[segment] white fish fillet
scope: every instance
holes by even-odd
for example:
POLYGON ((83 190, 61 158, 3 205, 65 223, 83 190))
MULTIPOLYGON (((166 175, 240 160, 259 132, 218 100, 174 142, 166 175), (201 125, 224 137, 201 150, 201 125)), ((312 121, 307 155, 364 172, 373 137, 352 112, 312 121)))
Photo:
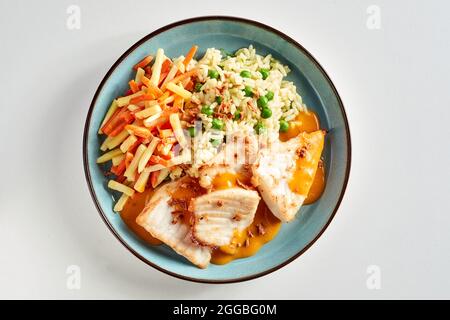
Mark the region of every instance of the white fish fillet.
POLYGON ((254 164, 257 158, 258 144, 258 140, 253 136, 245 136, 239 133, 227 139, 229 140, 225 146, 208 164, 203 166, 199 170, 199 184, 204 188, 211 188, 213 180, 217 175, 225 173, 238 174, 247 175, 248 165, 254 164))
POLYGON ((231 241, 235 231, 241 231, 247 228, 253 221, 260 198, 257 191, 252 190, 248 190, 236 187, 227 189, 214 191, 196 198, 192 200, 189 209, 194 212, 195 220, 193 228, 194 237, 201 243, 212 246, 219 246, 228 245, 231 241))
MULTIPOLYGON (((302 133, 297 137, 287 141, 274 144, 268 149, 261 149, 259 156, 259 162, 252 167, 253 176, 252 181, 253 185, 257 187, 263 199, 274 215, 284 222, 288 222, 294 219, 296 214, 302 205, 308 193, 302 194, 293 192, 289 186, 291 180, 296 169, 296 162, 299 157, 300 150, 304 149, 303 157, 310 157, 311 160, 310 167, 305 168, 310 176, 314 178, 322 150, 325 132, 321 131, 316 131, 312 133, 302 133)), ((308 181, 306 187, 307 191, 311 187, 312 181, 308 181)))
POLYGON ((137 217, 136 222, 143 227, 154 237, 160 240, 169 246, 179 254, 183 256, 198 267, 203 268, 207 267, 211 258, 211 249, 207 247, 199 245, 193 242, 190 226, 180 221, 173 223, 172 211, 175 209, 167 203, 171 198, 170 194, 178 188, 182 182, 182 179, 164 185, 157 189, 141 214, 137 217))

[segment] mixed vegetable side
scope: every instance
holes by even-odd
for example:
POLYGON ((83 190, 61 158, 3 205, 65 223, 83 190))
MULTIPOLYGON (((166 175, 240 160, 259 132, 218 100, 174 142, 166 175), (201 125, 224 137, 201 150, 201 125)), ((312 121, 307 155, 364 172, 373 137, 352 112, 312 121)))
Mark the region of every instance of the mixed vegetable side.
POLYGON ((180 120, 182 110, 185 102, 190 99, 195 86, 194 80, 197 69, 186 70, 197 51, 198 47, 194 45, 188 52, 183 60, 173 61, 165 56, 163 49, 158 49, 155 56, 147 56, 133 67, 136 72, 135 79, 129 81, 129 90, 125 95, 114 100, 108 110, 98 132, 106 137, 100 148, 105 153, 96 160, 100 164, 111 161, 112 165, 108 173, 116 176, 108 182, 108 187, 122 193, 114 207, 114 211, 121 211, 129 198, 133 195, 135 191, 142 192, 149 187, 154 188, 167 178, 173 169, 178 165, 186 161, 184 153, 179 152, 188 145, 180 120))

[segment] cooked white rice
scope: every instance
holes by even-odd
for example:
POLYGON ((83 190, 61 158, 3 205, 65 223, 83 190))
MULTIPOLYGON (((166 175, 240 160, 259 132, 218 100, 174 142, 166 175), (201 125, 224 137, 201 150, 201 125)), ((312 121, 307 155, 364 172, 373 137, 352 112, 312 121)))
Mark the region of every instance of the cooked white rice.
POLYGON ((248 48, 239 49, 234 56, 223 56, 220 50, 210 47, 199 61, 192 60, 186 69, 190 70, 195 67, 199 68, 199 80, 203 85, 200 92, 195 92, 190 99, 197 104, 209 106, 213 109, 217 107, 216 97, 220 89, 225 101, 229 101, 229 113, 234 114, 239 108, 241 116, 240 120, 224 119, 224 130, 217 130, 212 128, 212 117, 199 113, 199 119, 203 128, 203 133, 197 135, 193 142, 191 168, 187 170, 189 174, 196 176, 197 170, 201 165, 206 164, 217 154, 219 146, 216 141, 225 142, 224 138, 237 132, 249 134, 255 134, 255 124, 260 123, 266 128, 265 132, 268 140, 278 139, 280 119, 293 120, 300 111, 305 111, 306 107, 292 82, 283 80, 290 71, 288 66, 283 65, 270 55, 264 56, 258 54, 251 44, 248 48), (275 95, 268 105, 272 112, 272 116, 266 120, 261 117, 261 112, 257 105, 257 97, 265 95, 271 90, 275 95), (244 91, 245 86, 250 86, 254 93, 254 97, 246 97, 244 91), (219 79, 213 79, 208 76, 208 70, 216 70, 219 75, 219 79), (264 80, 260 71, 261 67, 269 70, 269 76, 264 80), (251 78, 243 78, 240 74, 244 69, 251 73, 251 78))

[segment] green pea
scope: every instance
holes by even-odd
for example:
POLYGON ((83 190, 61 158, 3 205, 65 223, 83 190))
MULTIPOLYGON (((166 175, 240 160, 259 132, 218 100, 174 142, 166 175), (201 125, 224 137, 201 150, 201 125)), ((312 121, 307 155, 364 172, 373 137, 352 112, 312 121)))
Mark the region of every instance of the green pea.
POLYGON ((274 96, 274 93, 272 91, 268 91, 266 95, 265 96, 268 100, 269 101, 273 100, 274 96))
POLYGON ((219 106, 222 102, 223 100, 223 98, 221 96, 216 96, 215 100, 219 106))
POLYGON ((263 80, 267 79, 267 77, 268 77, 270 73, 268 69, 262 68, 260 69, 259 70, 260 74, 261 73, 263 80))
POLYGON ((208 116, 211 116, 213 113, 213 109, 209 106, 206 105, 202 107, 201 112, 202 113, 208 116))
POLYGON ((198 82, 196 83, 194 88, 196 92, 200 92, 203 85, 202 83, 198 82))
POLYGON ((257 134, 262 134, 266 131, 266 127, 260 122, 259 122, 255 125, 254 129, 257 134))
POLYGON ((213 79, 217 79, 219 78, 219 74, 217 70, 211 69, 208 72, 208 76, 213 79))
POLYGON ((253 97, 253 89, 249 86, 245 86, 244 90, 246 98, 247 97, 253 97))
POLYGON ((220 145, 221 144, 221 140, 217 139, 211 139, 210 142, 214 148, 215 147, 216 147, 220 145))
POLYGON ((189 132, 190 137, 195 137, 196 133, 196 128, 194 127, 189 127, 188 130, 188 134, 189 132))
POLYGON ((272 116, 272 112, 270 108, 266 107, 262 109, 261 113, 261 117, 264 119, 270 118, 272 116))
POLYGON ((235 121, 241 119, 241 112, 240 110, 236 110, 234 114, 234 119, 235 121))
POLYGON ((282 132, 287 132, 289 128, 289 124, 286 120, 282 119, 279 122, 279 131, 282 132))
POLYGON ((212 123, 212 128, 219 130, 221 130, 222 129, 224 125, 223 121, 217 118, 213 118, 212 123))
POLYGON ((247 70, 244 70, 240 72, 240 76, 243 78, 251 78, 251 72, 247 70))
POLYGON ((267 97, 263 96, 259 97, 257 101, 257 105, 260 109, 267 108, 268 106, 268 101, 267 97))

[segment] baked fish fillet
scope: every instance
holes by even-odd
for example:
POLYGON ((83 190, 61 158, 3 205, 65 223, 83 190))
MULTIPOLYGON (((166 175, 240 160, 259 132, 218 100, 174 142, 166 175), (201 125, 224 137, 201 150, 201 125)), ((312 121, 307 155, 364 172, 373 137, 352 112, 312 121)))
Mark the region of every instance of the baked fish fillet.
POLYGON ((221 246, 230 244, 235 232, 245 230, 253 221, 260 198, 257 191, 235 187, 211 192, 196 198, 191 201, 189 209, 194 213, 195 221, 193 227, 193 233, 195 238, 202 243, 211 246, 221 246))
POLYGON ((176 207, 169 204, 172 198, 172 193, 176 191, 185 180, 181 179, 176 181, 166 184, 157 189, 141 214, 137 217, 136 222, 143 227, 154 237, 165 243, 178 253, 200 268, 206 268, 211 258, 211 249, 205 246, 201 246, 193 241, 191 232, 190 225, 181 220, 175 221, 172 213, 176 207))
POLYGON ((224 147, 207 165, 203 165, 199 170, 199 183, 203 188, 210 189, 212 186, 213 181, 216 176, 227 173, 241 176, 245 181, 247 176, 249 181, 251 174, 250 165, 255 163, 257 157, 258 145, 258 141, 256 137, 238 133, 228 138, 228 140, 224 147))
POLYGON ((325 132, 320 130, 310 133, 302 133, 297 137, 284 142, 272 144, 271 148, 263 149, 260 152, 258 162, 252 168, 253 175, 252 180, 253 185, 257 187, 263 199, 274 215, 284 222, 288 222, 294 219, 296 214, 302 205, 308 194, 314 179, 320 159, 324 143, 325 132))

